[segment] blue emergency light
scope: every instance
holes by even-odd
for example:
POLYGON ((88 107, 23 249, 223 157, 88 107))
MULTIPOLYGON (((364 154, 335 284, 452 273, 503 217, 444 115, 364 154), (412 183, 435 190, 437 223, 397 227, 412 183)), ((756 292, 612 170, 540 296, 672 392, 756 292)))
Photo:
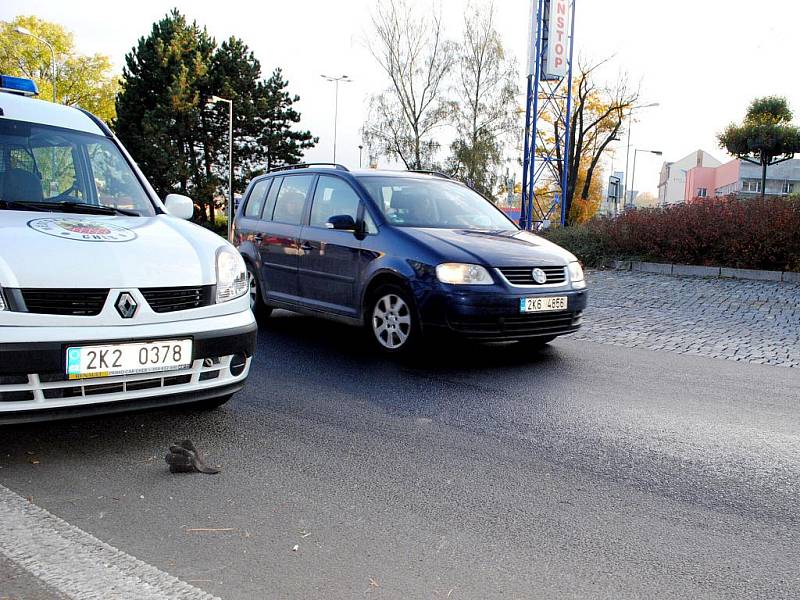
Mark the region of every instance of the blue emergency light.
POLYGON ((12 93, 25 96, 33 96, 38 95, 38 90, 34 81, 30 79, 5 75, 0 75, 0 91, 12 93))

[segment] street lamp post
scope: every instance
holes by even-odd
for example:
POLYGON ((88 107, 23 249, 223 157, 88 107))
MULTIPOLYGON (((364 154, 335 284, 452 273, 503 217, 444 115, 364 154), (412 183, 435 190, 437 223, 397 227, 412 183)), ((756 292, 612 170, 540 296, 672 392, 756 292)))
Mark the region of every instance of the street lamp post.
POLYGON ((229 114, 229 133, 228 137, 229 145, 229 196, 227 210, 227 240, 232 243, 233 210, 234 204, 234 198, 233 179, 234 175, 233 158, 233 109, 232 100, 215 96, 210 97, 210 103, 216 103, 223 102, 228 104, 229 114))
POLYGON ((45 39, 35 34, 25 27, 17 26, 14 30, 17 34, 30 36, 31 37, 46 45, 49 49, 51 53, 52 88, 52 99, 53 103, 57 103, 57 94, 56 90, 57 86, 56 81, 56 68, 55 51, 53 45, 45 39))
MULTIPOLYGON (((656 150, 634 149, 634 158, 632 175, 631 180, 631 192, 635 191, 634 190, 635 183, 636 165, 636 157, 639 152, 648 153, 660 156, 663 154, 662 151, 656 150)), ((633 204, 632 200, 630 201, 626 201, 623 205, 624 208, 628 206, 633 204)))
POLYGON ((362 168, 362 157, 363 145, 361 144, 358 146, 359 150, 359 168, 362 168))
POLYGON ((629 157, 630 151, 632 122, 632 114, 634 110, 656 107, 660 106, 658 102, 654 102, 645 105, 632 107, 628 113, 629 124, 627 134, 627 142, 623 191, 623 209, 628 202, 628 184, 629 180, 628 175, 629 157))
POLYGON ((346 75, 338 76, 338 77, 323 75, 320 76, 330 82, 334 82, 335 90, 335 104, 334 127, 333 157, 333 162, 336 163, 337 128, 338 126, 338 101, 339 83, 341 82, 348 83, 353 81, 346 75))

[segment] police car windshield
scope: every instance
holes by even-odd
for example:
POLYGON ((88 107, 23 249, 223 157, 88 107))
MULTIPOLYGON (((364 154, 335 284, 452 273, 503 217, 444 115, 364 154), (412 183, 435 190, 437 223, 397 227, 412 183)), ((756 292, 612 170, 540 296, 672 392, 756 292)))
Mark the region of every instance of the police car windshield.
POLYGON ((402 227, 437 228, 505 231, 517 229, 516 225, 497 208, 473 190, 456 182, 445 179, 427 179, 411 177, 391 177, 370 175, 358 177, 361 182, 391 225, 402 227))
POLYGON ((0 123, 0 208, 10 210, 41 210, 76 213, 118 214, 136 216, 153 216, 155 209, 148 195, 113 141, 105 137, 32 123, 2 119, 0 123))

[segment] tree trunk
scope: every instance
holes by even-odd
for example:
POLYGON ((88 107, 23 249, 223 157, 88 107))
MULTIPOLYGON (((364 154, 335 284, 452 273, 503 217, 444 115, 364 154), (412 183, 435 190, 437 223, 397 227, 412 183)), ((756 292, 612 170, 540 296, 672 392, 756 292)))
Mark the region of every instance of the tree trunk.
POLYGON ((766 179, 768 163, 768 160, 762 157, 762 166, 761 189, 761 195, 762 201, 765 197, 766 179))

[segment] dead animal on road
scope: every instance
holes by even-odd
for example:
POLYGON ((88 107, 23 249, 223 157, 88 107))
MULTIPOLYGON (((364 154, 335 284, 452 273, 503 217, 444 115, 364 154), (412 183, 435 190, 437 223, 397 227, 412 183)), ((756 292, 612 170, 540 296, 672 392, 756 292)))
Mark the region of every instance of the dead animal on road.
POLYGON ((184 440, 178 444, 174 444, 169 447, 169 453, 165 456, 165 460, 168 465, 171 473, 177 473, 198 472, 206 474, 218 474, 220 470, 206 465, 199 450, 194 445, 190 440, 184 440))

